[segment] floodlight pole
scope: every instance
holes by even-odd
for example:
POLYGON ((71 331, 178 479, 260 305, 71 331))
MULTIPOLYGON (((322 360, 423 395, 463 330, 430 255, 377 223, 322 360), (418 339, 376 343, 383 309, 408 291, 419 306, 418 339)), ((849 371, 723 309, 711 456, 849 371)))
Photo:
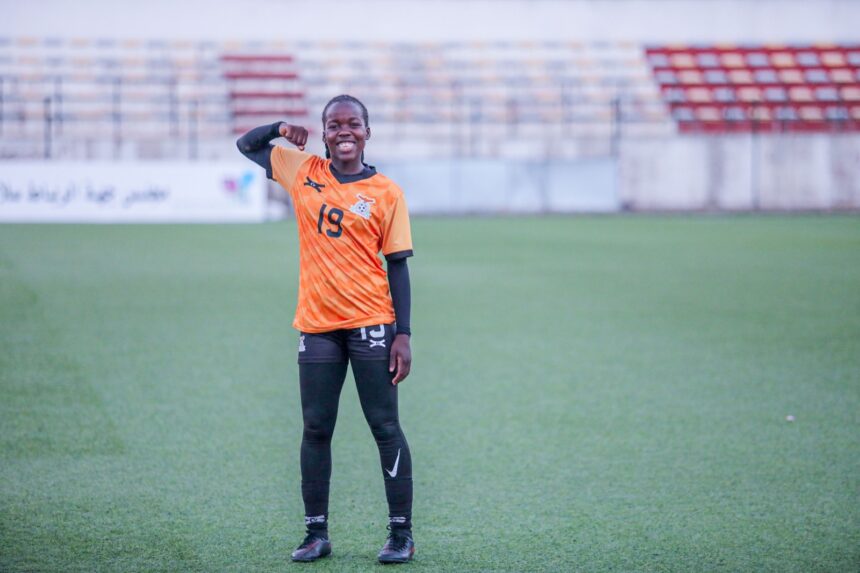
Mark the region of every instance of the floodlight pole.
POLYGON ((52 128, 51 105, 51 97, 45 97, 43 101, 44 123, 44 159, 50 159, 52 154, 52 145, 51 136, 52 128))
POLYGON ((172 140, 179 136, 179 119, 178 104, 178 81, 175 75, 168 80, 169 121, 169 134, 172 140))
POLYGON ((610 137, 610 156, 613 158, 618 158, 620 154, 621 122, 622 117, 621 104, 621 97, 616 93, 611 102, 612 110, 612 125, 610 137))
POLYGON ((469 103, 470 132, 469 143, 469 157, 475 157, 479 156, 479 152, 477 151, 480 145, 482 117, 480 102, 475 98, 470 98, 469 103))
POLYGON ((3 132, 4 122, 3 112, 4 102, 4 77, 0 75, 0 136, 3 132))
POLYGON ((120 76, 115 76, 113 86, 113 111, 112 116, 114 148, 114 159, 118 159, 120 154, 120 150, 122 143, 122 129, 121 106, 121 87, 122 81, 120 76))
POLYGON ((62 77, 57 75, 54 79, 54 117, 56 124, 55 128, 58 135, 62 135, 63 129, 63 108, 62 85, 62 77))
POLYGON ((752 102, 751 109, 750 161, 750 184, 751 202, 753 211, 758 211, 760 208, 760 203, 758 179, 758 163, 757 159, 758 153, 757 114, 756 102, 752 102))
POLYGON ((566 78, 563 77, 559 82, 560 96, 562 111, 562 127, 565 136, 570 137, 572 134, 572 122, 570 86, 566 78))
POLYGON ((195 160, 198 158, 198 134, 197 117, 198 101, 194 100, 190 102, 189 119, 189 158, 195 160))
POLYGON ((464 147, 466 115, 464 111, 465 104, 463 90, 459 82, 455 80, 452 84, 453 90, 453 99, 456 110, 455 120, 457 128, 456 131, 456 156, 462 157, 464 153, 464 147))

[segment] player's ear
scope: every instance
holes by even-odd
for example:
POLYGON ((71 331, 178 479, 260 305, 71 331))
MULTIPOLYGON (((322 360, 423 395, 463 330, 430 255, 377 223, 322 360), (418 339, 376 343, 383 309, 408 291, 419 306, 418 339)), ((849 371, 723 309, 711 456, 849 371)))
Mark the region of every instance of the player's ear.
POLYGON ((367 127, 366 130, 366 139, 369 139, 371 135, 371 131, 370 127, 367 127))

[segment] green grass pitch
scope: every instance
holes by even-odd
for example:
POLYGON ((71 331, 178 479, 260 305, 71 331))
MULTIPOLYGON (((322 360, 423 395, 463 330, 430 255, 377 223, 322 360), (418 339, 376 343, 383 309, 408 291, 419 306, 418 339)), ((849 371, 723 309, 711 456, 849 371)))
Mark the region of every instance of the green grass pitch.
MULTIPOLYGON (((857 571, 860 567, 860 219, 853 217, 624 217, 418 218, 412 222, 417 256, 410 263, 413 287, 414 372, 401 388, 401 417, 414 457, 416 559, 408 571, 857 571)), ((308 567, 287 562, 302 533, 298 456, 301 427, 296 364, 297 335, 291 328, 297 285, 296 233, 292 222, 251 226, 0 226, 0 571, 310 571, 379 570, 374 558, 385 537, 386 509, 375 445, 361 415, 351 374, 345 387, 335 438, 331 509, 333 557, 308 567)))

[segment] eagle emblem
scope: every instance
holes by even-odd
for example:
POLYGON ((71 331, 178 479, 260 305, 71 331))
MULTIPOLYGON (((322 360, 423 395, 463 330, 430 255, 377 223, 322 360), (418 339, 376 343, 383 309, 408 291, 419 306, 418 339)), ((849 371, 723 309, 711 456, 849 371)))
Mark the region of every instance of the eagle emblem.
POLYGON ((357 194, 358 201, 350 207, 350 211, 366 219, 371 219, 371 208, 374 203, 375 205, 375 199, 365 197, 361 194, 357 194))

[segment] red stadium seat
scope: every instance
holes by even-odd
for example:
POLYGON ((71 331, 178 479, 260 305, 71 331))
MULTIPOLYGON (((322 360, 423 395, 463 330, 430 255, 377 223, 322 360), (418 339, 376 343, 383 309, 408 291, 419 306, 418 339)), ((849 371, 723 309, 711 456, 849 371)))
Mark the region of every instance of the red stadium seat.
POLYGON ((856 105, 845 105, 860 101, 860 47, 852 45, 742 46, 651 46, 646 48, 646 57, 664 100, 682 132, 702 131, 707 132, 750 130, 829 131, 833 129, 856 131, 860 130, 856 105))

